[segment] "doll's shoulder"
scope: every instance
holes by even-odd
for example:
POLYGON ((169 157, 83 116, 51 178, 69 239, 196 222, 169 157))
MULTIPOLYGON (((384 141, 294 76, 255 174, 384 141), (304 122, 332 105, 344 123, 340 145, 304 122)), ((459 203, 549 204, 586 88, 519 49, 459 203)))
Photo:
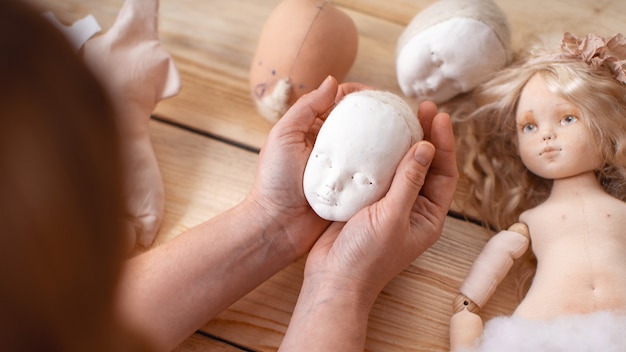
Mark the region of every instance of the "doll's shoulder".
POLYGON ((604 213, 609 214, 621 215, 626 220, 626 202, 613 196, 608 194, 609 193, 602 192, 598 197, 590 199, 592 209, 596 211, 604 213))
POLYGON ((537 217, 541 217, 545 216, 546 212, 550 212, 550 209, 554 207, 549 204, 542 203, 532 208, 526 209, 520 214, 518 219, 520 223, 529 224, 533 222, 537 217))

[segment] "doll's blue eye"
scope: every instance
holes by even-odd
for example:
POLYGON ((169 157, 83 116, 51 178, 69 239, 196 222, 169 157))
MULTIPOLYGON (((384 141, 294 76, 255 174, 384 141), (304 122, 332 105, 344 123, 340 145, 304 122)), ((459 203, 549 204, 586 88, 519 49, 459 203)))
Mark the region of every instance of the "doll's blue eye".
POLYGON ((567 115, 561 119, 561 125, 567 125, 572 124, 578 121, 578 117, 577 117, 573 115, 567 115))
POLYGON ((521 131, 524 133, 531 133, 535 131, 536 131, 537 128, 535 124, 527 123, 522 126, 521 131))

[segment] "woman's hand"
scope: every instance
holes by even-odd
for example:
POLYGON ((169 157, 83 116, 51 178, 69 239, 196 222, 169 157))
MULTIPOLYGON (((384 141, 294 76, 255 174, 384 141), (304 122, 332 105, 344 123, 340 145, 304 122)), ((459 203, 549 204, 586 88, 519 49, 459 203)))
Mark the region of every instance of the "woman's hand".
POLYGON ((400 272, 435 242, 440 236, 448 209, 452 200, 458 178, 452 127, 448 114, 438 114, 436 106, 428 102, 421 105, 418 113, 427 140, 416 143, 406 154, 398 167, 389 191, 381 200, 362 210, 346 223, 333 223, 321 236, 310 251, 306 264, 303 284, 294 313, 280 351, 329 351, 363 351, 365 344, 368 316, 375 299, 387 282, 400 272))
POLYGON ((307 260, 305 277, 311 276, 353 290, 360 290, 373 301, 384 285, 419 256, 439 238, 447 212, 452 201, 458 178, 453 131, 449 116, 443 113, 438 113, 435 105, 428 102, 420 105, 419 114, 426 141, 417 142, 406 154, 398 167, 389 191, 381 200, 362 210, 346 223, 333 223, 317 241, 307 260))
POLYGON ((338 84, 334 78, 329 76, 318 89, 300 98, 285 114, 271 130, 267 140, 261 151, 255 181, 247 200, 252 203, 268 221, 275 222, 273 228, 280 227, 280 234, 286 234, 285 240, 290 241, 297 257, 307 252, 329 223, 315 214, 305 199, 302 182, 305 167, 321 125, 337 102, 349 93, 368 88, 364 85, 355 83, 338 84))

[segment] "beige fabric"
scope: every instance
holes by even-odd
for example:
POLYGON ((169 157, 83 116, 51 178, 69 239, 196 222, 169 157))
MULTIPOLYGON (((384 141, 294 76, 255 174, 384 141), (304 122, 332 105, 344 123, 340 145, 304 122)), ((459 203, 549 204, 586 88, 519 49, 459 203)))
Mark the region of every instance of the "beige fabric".
POLYGON ((453 315, 450 322, 450 351, 457 351, 468 350, 474 347, 477 342, 478 342, 483 331, 483 326, 482 319, 477 314, 473 313, 466 309, 465 309, 453 315))
POLYGON ((43 14, 44 18, 48 19, 52 24, 64 34, 75 51, 78 51, 86 41, 101 30, 101 29, 94 16, 89 15, 75 22, 69 26, 63 25, 55 16, 52 12, 48 11, 43 14))
POLYGON ((482 308, 493 294, 498 285, 506 275, 512 266, 515 260, 525 253, 529 246, 529 241, 528 237, 518 232, 508 230, 504 230, 495 235, 487 244, 470 269, 468 275, 462 285, 460 291, 480 307, 482 308))
POLYGON ((179 91, 181 85, 179 75, 169 54, 160 46, 157 23, 158 15, 158 0, 127 0, 120 11, 116 22, 106 34, 87 41, 84 46, 84 59, 105 84, 116 106, 123 151, 128 218, 131 244, 137 241, 144 246, 148 246, 152 243, 160 225, 164 208, 163 182, 149 137, 148 125, 150 116, 158 101, 176 95, 179 91))

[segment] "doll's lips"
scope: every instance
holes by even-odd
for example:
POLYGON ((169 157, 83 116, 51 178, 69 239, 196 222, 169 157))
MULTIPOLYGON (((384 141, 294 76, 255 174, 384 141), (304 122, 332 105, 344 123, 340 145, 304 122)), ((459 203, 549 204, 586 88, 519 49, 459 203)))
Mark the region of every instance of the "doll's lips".
POLYGON ((542 155, 549 154, 553 154, 558 152, 562 150, 561 148, 547 147, 546 147, 539 153, 540 157, 542 155))
POLYGON ((333 198, 331 197, 324 196, 318 193, 315 193, 316 196, 319 201, 325 204, 330 205, 335 205, 335 202, 333 198))
POLYGON ((416 90, 416 96, 421 98, 424 99, 429 99, 434 90, 432 89, 425 89, 421 88, 416 90))

